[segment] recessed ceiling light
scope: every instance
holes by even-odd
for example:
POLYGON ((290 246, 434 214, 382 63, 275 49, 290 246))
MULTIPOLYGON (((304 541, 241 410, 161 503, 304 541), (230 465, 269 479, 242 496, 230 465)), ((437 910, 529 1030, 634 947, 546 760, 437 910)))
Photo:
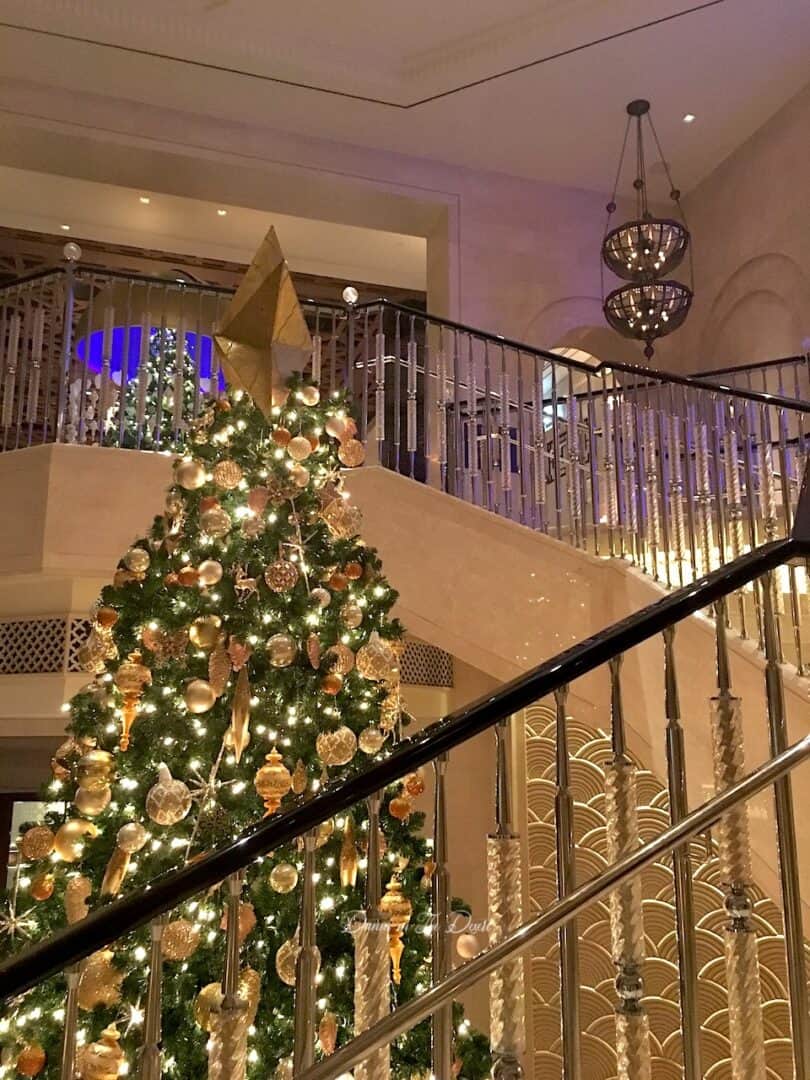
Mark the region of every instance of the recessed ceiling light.
POLYGON ((142 194, 139 198, 140 203, 145 205, 149 205, 151 201, 151 197, 142 194))
POLYGON ((71 226, 68 224, 63 224, 60 226, 63 231, 70 231, 71 226))
POLYGON ((228 212, 225 208, 220 208, 217 210, 217 214, 222 217, 226 216, 228 212))
POLYGON ((692 124, 696 119, 696 115, 688 113, 683 116, 683 122, 687 124, 692 124))

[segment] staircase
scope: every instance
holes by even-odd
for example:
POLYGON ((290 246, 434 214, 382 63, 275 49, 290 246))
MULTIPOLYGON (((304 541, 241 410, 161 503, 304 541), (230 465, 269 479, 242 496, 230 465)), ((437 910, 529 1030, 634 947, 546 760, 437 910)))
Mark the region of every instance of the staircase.
MULTIPOLYGON (((447 1015, 452 998, 489 975, 495 1076, 592 1080, 810 1078, 802 883, 791 787, 791 772, 810 755, 810 736, 788 745, 783 679, 786 662, 802 677, 806 669, 806 566, 810 551, 810 501, 801 495, 810 408, 802 399, 622 366, 591 367, 382 301, 358 308, 305 305, 314 337, 312 373, 324 386, 351 385, 365 441, 382 467, 595 556, 625 560, 669 592, 663 599, 512 680, 497 693, 441 721, 354 777, 333 781, 319 796, 265 822, 240 842, 213 853, 146 891, 115 902, 0 968, 2 993, 12 997, 149 921, 153 922, 227 876, 238 904, 239 872, 248 862, 318 826, 421 765, 436 765, 435 846, 442 871, 447 752, 485 730, 495 729, 498 788, 485 870, 490 892, 489 946, 454 970, 442 947, 432 989, 369 1026, 358 1016, 355 1038, 316 1062, 313 995, 300 979, 296 998, 306 1039, 298 1042, 293 1076, 324 1080, 356 1067, 355 1077, 376 1077, 374 1051, 422 1019, 432 1017, 435 1076, 451 1080, 454 1034, 447 1015), (717 677, 706 711, 713 749, 714 797, 690 811, 685 745, 700 717, 680 718, 679 685, 691 678, 674 645, 675 627, 697 613, 710 614, 717 677), (649 731, 659 769, 642 768, 631 744, 632 710, 624 705, 622 661, 654 640, 660 648, 655 677, 662 691, 649 731), (737 682, 741 664, 728 636, 749 640, 763 670, 761 698, 754 703, 757 727, 770 746, 747 774, 737 682), (756 887, 747 803, 771 787, 778 843, 773 860, 777 889, 756 887), (595 702, 594 672, 603 687, 595 725, 571 717, 580 683, 592 679, 582 697, 595 702), (520 786, 510 783, 510 747, 522 766, 520 786), (524 981, 523 955, 536 948, 524 981)), ((205 344, 225 291, 71 267, 9 286, 0 297, 3 357, 0 438, 8 451, 47 441, 158 449, 183 440, 187 422, 221 383, 205 344)), ((160 949, 152 955, 147 1059, 159 1062, 160 949)), ((75 978, 69 973, 62 1080, 73 1080, 76 1012, 75 978)), ((235 986, 240 951, 233 918, 222 983, 235 986)), ((449 916, 438 893, 435 910, 441 934, 449 916)))

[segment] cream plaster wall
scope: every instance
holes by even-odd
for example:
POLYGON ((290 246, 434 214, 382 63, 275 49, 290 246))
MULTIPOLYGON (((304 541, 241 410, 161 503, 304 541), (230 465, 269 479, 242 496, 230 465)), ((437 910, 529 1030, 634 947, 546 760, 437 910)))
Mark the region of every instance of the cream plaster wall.
POLYGON ((720 366, 730 366, 799 353, 810 349, 810 217, 807 194, 810 184, 810 84, 703 180, 685 199, 685 210, 694 241, 696 295, 692 314, 662 355, 673 367, 692 372, 720 366))

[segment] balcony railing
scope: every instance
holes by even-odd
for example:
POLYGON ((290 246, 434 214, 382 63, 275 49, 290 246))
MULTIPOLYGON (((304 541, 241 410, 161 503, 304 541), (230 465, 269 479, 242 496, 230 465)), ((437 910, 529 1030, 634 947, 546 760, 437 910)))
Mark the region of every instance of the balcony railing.
MULTIPOLYGON (((807 453, 810 407, 803 393, 804 357, 772 364, 781 393, 730 384, 722 372, 707 378, 681 377, 627 364, 586 364, 383 300, 356 306, 305 301, 301 303, 314 339, 308 372, 327 390, 348 385, 360 418, 361 437, 375 447, 379 464, 592 553, 627 559, 668 587, 682 586, 761 544, 789 533, 807 453)), ((160 450, 182 448, 188 426, 208 399, 224 390, 212 333, 233 291, 182 280, 153 279, 72 265, 24 278, 0 291, 0 444, 6 451, 48 441, 160 450)), ((807 580, 803 565, 781 572, 779 654, 805 672, 809 655, 805 635, 807 580)), ((756 590, 746 590, 729 604, 733 627, 763 646, 763 615, 756 590)))

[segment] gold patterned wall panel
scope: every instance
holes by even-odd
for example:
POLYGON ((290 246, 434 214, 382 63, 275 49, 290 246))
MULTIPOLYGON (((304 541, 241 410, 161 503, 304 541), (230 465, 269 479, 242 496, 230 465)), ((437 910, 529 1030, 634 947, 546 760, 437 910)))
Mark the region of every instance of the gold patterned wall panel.
MULTIPOLYGON (((645 1002, 650 1017, 652 1070, 655 1080, 681 1080, 681 1042, 673 878, 670 861, 661 860, 641 874, 646 956, 644 964, 645 1002)), ((722 929, 725 919, 716 848, 709 838, 691 844, 696 919, 702 1064, 705 1080, 731 1080, 726 972, 722 929)), ((554 804, 555 784, 554 710, 542 704, 525 710, 525 728, 528 889, 532 916, 546 908, 556 897, 554 804)), ((594 904, 579 922, 583 1075, 577 1080, 614 1080, 616 1075, 615 992, 608 901, 594 904)), ((572 793, 575 799, 576 877, 580 883, 606 868, 605 769, 612 753, 609 736, 569 719, 572 793)), ((786 994, 786 967, 779 906, 754 886, 754 924, 757 934, 763 999, 768 1080, 792 1080, 793 1073, 786 994)), ((558 1080, 562 1074, 557 940, 552 936, 540 944, 531 957, 531 1009, 534 1049, 534 1074, 537 1080, 558 1080)), ((642 843, 654 838, 669 825, 666 786, 640 766, 637 773, 639 827, 642 843)))

